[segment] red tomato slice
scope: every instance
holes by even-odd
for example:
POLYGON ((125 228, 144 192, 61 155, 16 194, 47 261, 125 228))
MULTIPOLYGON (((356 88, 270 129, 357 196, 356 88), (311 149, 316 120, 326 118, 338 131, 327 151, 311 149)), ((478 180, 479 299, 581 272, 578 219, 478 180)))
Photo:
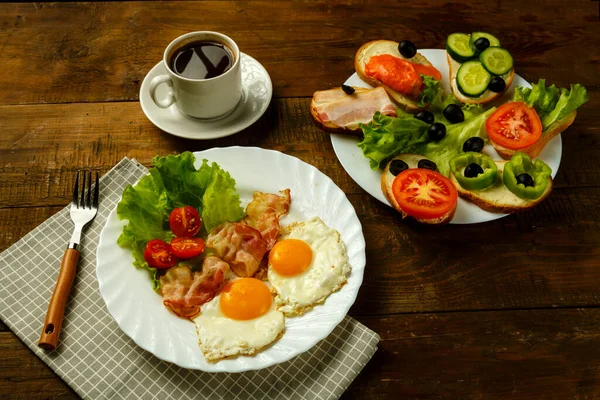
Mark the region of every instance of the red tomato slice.
POLYGON ((541 137, 542 131, 542 125, 539 117, 534 108, 528 106, 522 102, 510 102, 501 106, 489 116, 486 122, 486 130, 490 140, 506 148, 515 150, 524 148, 534 143, 541 137))
POLYGON ((195 257, 199 255, 203 252, 205 246, 202 238, 195 238, 179 237, 171 240, 170 245, 170 249, 173 254, 177 257, 181 259, 187 259, 195 257))
POLYGON ((420 76, 415 70, 414 65, 410 62, 388 54, 379 54, 371 57, 365 66, 365 71, 366 75, 382 82, 389 87, 402 94, 415 97, 420 93, 423 82, 420 76))
POLYGON ((392 191, 396 200, 404 212, 408 215, 416 218, 431 219, 442 217, 450 211, 456 206, 458 194, 456 189, 452 182, 440 173, 426 169, 416 168, 412 168, 404 171, 397 175, 392 184, 392 191))
POLYGON ((169 224, 172 231, 177 237, 192 237, 198 233, 202 224, 200 216, 197 210, 193 207, 189 206, 177 208, 171 212, 169 218, 169 224))
POLYGON ((153 239, 147 243, 144 253, 144 258, 149 265, 154 268, 163 269, 169 268, 176 264, 178 260, 172 252, 171 252, 169 244, 159 239, 153 239))
POLYGON ((437 80, 441 80, 441 72, 433 66, 431 65, 427 65, 423 64, 413 63, 413 66, 415 70, 418 74, 430 76, 437 80))

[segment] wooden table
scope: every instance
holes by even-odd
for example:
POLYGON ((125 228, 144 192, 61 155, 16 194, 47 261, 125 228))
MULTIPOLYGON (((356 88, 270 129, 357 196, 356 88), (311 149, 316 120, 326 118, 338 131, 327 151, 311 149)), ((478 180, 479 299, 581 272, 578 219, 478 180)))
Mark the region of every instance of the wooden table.
MULTIPOLYGON (((394 1, 345 1, 327 2, 216 1, 76 3, 5 3, 0 5, 0 119, 0 251, 7 248, 69 202, 74 172, 84 166, 105 172, 126 155, 150 166, 152 156, 229 145, 256 146, 282 151, 316 166, 345 191, 362 221, 367 247, 367 265, 362 288, 349 314, 381 335, 380 349, 344 395, 345 399, 446 397, 451 398, 529 398, 586 399, 600 396, 600 139, 597 111, 600 107, 600 33, 598 1, 436 1, 401 5, 394 1), (308 110, 312 92, 340 85, 353 71, 353 54, 364 42, 375 39, 413 40, 420 48, 444 48, 447 34, 479 30, 494 32, 514 55, 517 72, 530 82, 542 78, 561 87, 581 82, 591 97, 563 138, 563 156, 552 196, 532 211, 477 225, 428 227, 402 221, 395 212, 366 193, 348 176, 335 157, 329 137, 312 123, 308 110), (275 93, 269 109, 257 123, 235 136, 209 141, 184 140, 162 132, 145 118, 137 98, 144 75, 160 60, 165 46, 175 37, 192 30, 218 30, 235 38, 241 49, 261 62, 271 74, 275 93)), ((76 394, 18 340, 6 326, 0 323, 0 398, 77 398, 76 394)))

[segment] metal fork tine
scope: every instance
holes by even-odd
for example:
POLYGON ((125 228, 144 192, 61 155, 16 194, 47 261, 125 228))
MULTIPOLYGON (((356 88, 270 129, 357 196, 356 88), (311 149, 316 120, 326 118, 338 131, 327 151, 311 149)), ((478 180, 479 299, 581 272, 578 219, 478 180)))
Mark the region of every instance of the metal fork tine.
POLYGON ((79 180, 80 172, 78 169, 75 182, 74 187, 73 193, 72 204, 76 206, 77 208, 78 200, 78 192, 79 180))
POLYGON ((88 172, 88 177, 87 196, 85 206, 90 209, 92 208, 91 199, 91 193, 92 175, 92 171, 88 172))
POLYGON ((94 191, 93 208, 98 208, 99 192, 99 174, 100 173, 96 172, 95 189, 94 191))
POLYGON ((85 201, 85 191, 86 179, 86 175, 85 170, 82 175, 81 195, 81 197, 78 209, 79 208, 84 208, 85 206, 84 199, 85 201))

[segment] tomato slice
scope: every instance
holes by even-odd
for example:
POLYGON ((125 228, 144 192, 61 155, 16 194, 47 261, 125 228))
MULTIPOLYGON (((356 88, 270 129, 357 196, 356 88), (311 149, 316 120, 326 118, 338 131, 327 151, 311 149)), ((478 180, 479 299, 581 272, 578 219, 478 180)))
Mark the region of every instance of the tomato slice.
POLYGON ((145 249, 144 254, 144 258, 149 265, 154 268, 163 269, 169 268, 176 264, 178 260, 172 252, 171 252, 169 244, 159 239, 153 239, 148 242, 145 249))
POLYGON ((415 71, 414 64, 410 62, 388 54, 379 54, 371 57, 365 66, 365 71, 366 75, 382 82, 399 93, 413 97, 415 97, 420 93, 423 82, 419 74, 415 71))
POLYGON ((408 215, 416 218, 431 219, 442 217, 450 211, 456 206, 458 194, 454 185, 448 178, 437 172, 426 169, 418 168, 413 168, 404 171, 397 175, 392 184, 392 191, 395 198, 403 211, 408 215))
POLYGON ((510 102, 501 106, 489 116, 486 122, 486 130, 490 140, 506 148, 516 150, 524 148, 534 143, 541 137, 542 131, 542 125, 539 117, 534 108, 528 106, 522 102, 510 102))
POLYGON ((198 233, 202 224, 200 216, 197 210, 193 207, 189 206, 177 208, 171 212, 169 218, 169 224, 172 231, 177 237, 192 237, 198 233))
POLYGON ((181 259, 187 259, 195 257, 199 255, 203 252, 205 246, 202 238, 177 237, 171 240, 170 245, 170 249, 173 254, 177 257, 181 259))

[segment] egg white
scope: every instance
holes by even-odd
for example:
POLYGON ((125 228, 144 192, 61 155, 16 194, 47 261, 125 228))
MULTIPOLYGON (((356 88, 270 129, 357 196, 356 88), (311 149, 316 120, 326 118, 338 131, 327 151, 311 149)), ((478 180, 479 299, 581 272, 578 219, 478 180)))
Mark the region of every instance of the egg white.
POLYGON ((315 217, 307 221, 293 223, 283 228, 280 235, 279 240, 294 239, 302 240, 308 244, 312 250, 313 256, 311 263, 306 270, 296 276, 286 276, 278 274, 270 264, 268 268, 268 278, 273 290, 277 295, 275 301, 278 310, 283 312, 287 317, 302 315, 316 305, 324 302, 330 294, 340 289, 346 282, 351 270, 345 246, 338 231, 329 227, 319 218, 315 217))
POLYGON ((261 316, 250 320, 234 320, 223 314, 220 307, 220 294, 202 306, 200 314, 193 318, 199 340, 199 345, 207 361, 216 361, 228 357, 240 355, 253 355, 259 350, 281 337, 285 328, 284 316, 282 312, 277 311, 274 301, 269 311, 261 316))

